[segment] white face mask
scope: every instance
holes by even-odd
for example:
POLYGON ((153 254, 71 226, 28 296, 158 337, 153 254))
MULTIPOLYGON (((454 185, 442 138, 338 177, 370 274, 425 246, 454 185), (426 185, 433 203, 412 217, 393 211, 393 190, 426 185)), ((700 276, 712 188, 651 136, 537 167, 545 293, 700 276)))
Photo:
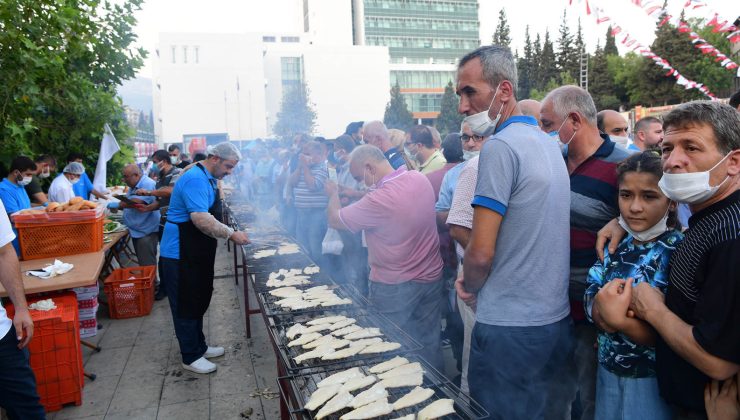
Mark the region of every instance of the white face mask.
POLYGON ((626 148, 629 142, 629 138, 624 136, 611 136, 610 134, 609 138, 614 142, 626 148))
POLYGON ((572 135, 567 141, 563 141, 563 139, 561 138, 559 133, 562 128, 567 120, 567 117, 561 124, 561 125, 558 129, 558 130, 548 133, 551 137, 556 137, 561 149, 564 149, 571 142, 574 137, 576 133, 575 129, 572 135))
POLYGON ((71 180, 70 179, 70 183, 73 185, 79 182, 80 180, 80 178, 76 178, 71 180))
POLYGON ((619 225, 635 239, 641 242, 649 242, 666 232, 667 228, 668 210, 666 214, 654 225, 646 230, 638 232, 631 229, 621 215, 619 216, 618 221, 619 225))
POLYGON ((178 163, 178 157, 174 156, 170 156, 170 160, 171 164, 173 164, 174 165, 178 163))
POLYGON ((465 117, 462 124, 468 125, 476 136, 488 137, 493 134, 501 117, 501 112, 503 108, 503 103, 495 119, 491 120, 489 114, 496 97, 500 84, 499 84, 496 89, 488 109, 484 111, 465 117))
POLYGON ((20 186, 25 186, 29 184, 31 182, 32 178, 33 177, 27 176, 29 177, 21 177, 23 178, 16 183, 20 186))
POLYGON ((50 171, 51 170, 47 169, 46 170, 39 174, 38 177, 42 179, 47 178, 50 176, 50 171))
POLYGON ((677 173, 673 174, 664 172, 658 184, 664 194, 671 200, 683 203, 692 204, 698 204, 706 201, 712 197, 717 191, 729 178, 728 176, 719 184, 715 186, 710 186, 710 172, 722 163, 730 154, 727 154, 709 170, 701 172, 683 173, 677 173))
POLYGON ((464 150, 463 153, 463 159, 466 161, 470 160, 479 155, 480 151, 468 151, 464 150))

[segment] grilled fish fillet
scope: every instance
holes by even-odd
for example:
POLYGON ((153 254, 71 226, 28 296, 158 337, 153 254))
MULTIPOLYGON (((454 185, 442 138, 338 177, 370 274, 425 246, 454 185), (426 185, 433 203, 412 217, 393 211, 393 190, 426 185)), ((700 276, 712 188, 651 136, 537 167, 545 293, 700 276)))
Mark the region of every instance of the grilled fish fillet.
POLYGON ((303 295, 303 291, 291 286, 287 287, 283 287, 269 291, 270 295, 283 298, 293 297, 297 297, 303 295))
POLYGON ((326 377, 316 384, 318 387, 322 387, 330 385, 342 384, 353 378, 361 377, 365 376, 359 368, 360 367, 355 367, 348 369, 344 370, 326 377))
POLYGON ((392 419, 390 420, 415 420, 415 414, 413 413, 405 416, 392 419))
POLYGON ((392 369, 409 363, 409 361, 403 357, 397 356, 392 359, 373 366, 369 368, 369 372, 374 373, 381 373, 392 369))
POLYGON ((329 290, 327 285, 319 285, 321 286, 317 286, 309 288, 304 290, 304 294, 314 294, 329 290))
POLYGON ((331 329, 332 324, 328 323, 324 323, 326 324, 320 324, 312 325, 306 328, 305 332, 307 333, 314 332, 318 332, 331 329))
POLYGON ((383 342, 382 341, 382 339, 378 337, 373 337, 375 338, 362 339, 350 342, 350 347, 354 347, 358 346, 362 348, 375 344, 383 342))
POLYGON ((342 409, 346 407, 349 402, 354 398, 350 393, 345 391, 346 392, 340 392, 327 402, 317 414, 316 419, 321 419, 342 409))
POLYGON ((352 420, 369 419, 389 414, 393 411, 393 405, 388 403, 387 399, 384 399, 376 401, 367 405, 363 406, 341 416, 339 420, 352 420))
POLYGON ((336 395, 341 387, 341 384, 335 384, 333 385, 319 388, 313 392, 305 406, 305 408, 311 410, 315 410, 335 395, 336 395))
POLYGON ((338 298, 337 299, 333 299, 322 302, 321 305, 322 306, 326 307, 333 306, 348 305, 353 303, 353 302, 350 298, 346 298, 342 299, 338 298))
POLYGON ((372 344, 362 350, 359 354, 371 354, 387 352, 399 349, 402 345, 400 343, 392 342, 382 342, 380 343, 372 344))
POLYGON ((337 315, 335 316, 328 316, 317 318, 312 319, 305 324, 309 325, 327 324, 326 323, 332 324, 343 320, 347 318, 346 317, 341 315, 337 315))
POLYGON ((312 274, 316 274, 320 272, 320 267, 316 266, 307 266, 309 267, 305 267, 302 271, 303 273, 308 275, 312 274))
POLYGON ((429 389, 420 387, 416 387, 411 391, 400 398, 393 403, 394 410, 400 410, 404 408, 413 406, 425 401, 430 398, 434 393, 433 389, 429 389))
POLYGON ((358 408, 378 400, 382 399, 386 399, 388 396, 388 391, 379 383, 377 383, 367 390, 364 391, 355 396, 348 406, 354 408, 358 408))
POLYGON ((298 338, 289 342, 287 347, 292 347, 309 343, 323 336, 322 334, 315 332, 313 333, 304 334, 298 338))
POLYGON ((349 326, 355 323, 356 323, 356 319, 352 318, 348 318, 341 321, 332 324, 330 330, 333 331, 349 326))
POLYGON ((354 324, 334 331, 331 331, 331 334, 337 336, 343 336, 345 335, 362 329, 363 328, 358 326, 354 324))
POLYGON ((377 377, 370 375, 372 376, 368 376, 356 377, 351 379, 345 382, 340 390, 349 392, 353 391, 367 387, 371 385, 377 381, 377 377))
POLYGON ((364 328, 364 329, 356 331, 352 333, 345 335, 344 338, 352 340, 375 337, 383 335, 379 328, 364 328))
POLYGON ((300 323, 297 323, 288 328, 286 332, 286 337, 291 340, 293 340, 297 335, 305 333, 306 327, 300 323))
POLYGON ((384 379, 389 378, 395 376, 404 375, 416 372, 423 372, 420 362, 415 362, 404 365, 400 366, 391 370, 378 375, 378 379, 384 379))
POLYGON ((336 352, 322 356, 321 360, 337 360, 353 356, 360 352, 364 347, 358 346, 350 347, 335 351, 336 352))
POLYGON ((326 355, 334 352, 334 348, 321 346, 311 351, 302 354, 294 358, 295 363, 302 363, 307 360, 315 358, 320 358, 326 355))
POLYGON ((395 376, 381 380, 380 384, 386 388, 396 388, 401 387, 420 386, 423 381, 423 372, 415 372, 410 374, 398 376, 395 376))
POLYGON ((303 348, 310 349, 308 348, 329 347, 335 349, 339 349, 348 346, 350 343, 350 341, 336 338, 329 335, 325 336, 330 338, 326 340, 322 340, 320 343, 314 344, 313 342, 303 346, 303 348))
POLYGON ((441 399, 436 401, 435 401, 425 407, 425 408, 418 412, 417 417, 418 420, 427 420, 434 419, 445 416, 449 414, 455 413, 454 406, 454 401, 451 399, 441 399))

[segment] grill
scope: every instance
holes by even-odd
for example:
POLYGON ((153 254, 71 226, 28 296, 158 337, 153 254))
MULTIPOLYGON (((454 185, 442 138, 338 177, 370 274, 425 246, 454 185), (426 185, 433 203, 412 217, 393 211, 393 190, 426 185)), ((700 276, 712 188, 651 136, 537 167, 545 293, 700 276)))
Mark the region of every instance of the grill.
POLYGON ((314 263, 307 255, 302 252, 299 252, 291 254, 269 256, 257 259, 249 258, 261 247, 257 247, 254 251, 250 249, 247 250, 247 254, 248 258, 247 263, 250 273, 264 273, 268 274, 281 268, 289 269, 292 268, 302 268, 310 265, 314 265, 314 263))
MULTIPOLYGON (((389 416, 377 417, 381 419, 391 419, 418 412, 432 402, 439 399, 448 398, 453 400, 456 413, 442 418, 447 419, 481 419, 487 417, 488 413, 476 402, 461 395, 461 391, 424 360, 417 356, 407 356, 408 362, 420 362, 424 371, 424 380, 422 387, 435 390, 434 395, 429 399, 417 405, 392 412, 389 416)), ((319 410, 311 412, 304 408, 311 395, 317 388, 317 383, 326 377, 358 364, 333 368, 314 373, 305 373, 285 376, 277 379, 281 395, 286 404, 293 419, 314 419, 319 410)), ((408 393, 413 387, 387 389, 389 394, 388 401, 392 403, 402 396, 408 393)), ((327 419, 338 419, 342 415, 352 410, 351 408, 346 408, 327 417, 327 419)), ((367 375, 372 375, 368 370, 370 366, 360 366, 360 370, 367 375)), ((365 389, 350 392, 355 395, 365 389)), ((389 358, 377 361, 378 363, 389 358)))
MULTIPOLYGON (((289 308, 284 308, 275 303, 283 298, 277 297, 270 295, 268 291, 258 292, 257 296, 266 316, 279 316, 283 319, 279 323, 284 323, 291 320, 295 316, 308 313, 327 312, 331 312, 337 310, 356 309, 360 309, 367 306, 367 301, 355 292, 351 288, 346 286, 330 285, 329 288, 340 298, 350 298, 353 304, 325 307, 321 306, 291 311, 289 308)), ((312 284, 307 287, 313 287, 318 284, 312 284)))
POLYGON ((379 337, 384 340, 401 344, 399 349, 388 352, 373 354, 361 354, 338 360, 332 360, 310 359, 298 365, 293 358, 307 351, 299 346, 287 347, 289 340, 285 334, 288 328, 297 322, 304 322, 319 317, 318 314, 296 316, 290 321, 285 320, 281 323, 270 325, 270 332, 278 350, 279 356, 290 373, 294 373, 302 371, 314 371, 318 368, 328 368, 335 369, 354 366, 356 362, 374 360, 396 355, 401 355, 419 350, 423 347, 386 317, 380 314, 370 312, 364 309, 336 311, 326 311, 320 316, 342 315, 356 319, 356 325, 366 328, 371 327, 379 328, 384 335, 379 337))
MULTIPOLYGON (((322 272, 312 274, 302 274, 308 276, 311 283, 304 285, 298 285, 292 286, 300 289, 304 289, 321 285, 333 285, 334 283, 328 275, 322 272)), ((257 293, 266 292, 275 289, 274 287, 267 287, 266 282, 268 281, 270 272, 261 272, 253 274, 253 288, 257 293)), ((305 267, 292 267, 300 269, 305 267)), ((276 269, 272 271, 278 271, 276 269)))

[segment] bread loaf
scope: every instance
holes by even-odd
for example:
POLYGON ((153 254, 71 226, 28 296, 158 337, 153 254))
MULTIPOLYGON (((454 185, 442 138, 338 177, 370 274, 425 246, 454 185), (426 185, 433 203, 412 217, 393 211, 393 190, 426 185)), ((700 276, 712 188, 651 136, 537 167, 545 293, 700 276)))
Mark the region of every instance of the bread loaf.
POLYGON ((74 197, 69 200, 68 204, 73 205, 79 203, 80 203, 83 201, 82 197, 74 197))

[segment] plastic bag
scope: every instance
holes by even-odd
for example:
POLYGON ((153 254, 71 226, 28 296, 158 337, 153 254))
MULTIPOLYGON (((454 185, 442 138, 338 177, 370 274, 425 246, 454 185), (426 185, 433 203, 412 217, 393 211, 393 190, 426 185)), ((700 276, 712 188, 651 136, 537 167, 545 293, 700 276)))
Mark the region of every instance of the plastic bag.
POLYGON ((338 231, 332 228, 328 228, 325 236, 322 242, 322 253, 325 254, 341 255, 344 246, 340 235, 338 231))

